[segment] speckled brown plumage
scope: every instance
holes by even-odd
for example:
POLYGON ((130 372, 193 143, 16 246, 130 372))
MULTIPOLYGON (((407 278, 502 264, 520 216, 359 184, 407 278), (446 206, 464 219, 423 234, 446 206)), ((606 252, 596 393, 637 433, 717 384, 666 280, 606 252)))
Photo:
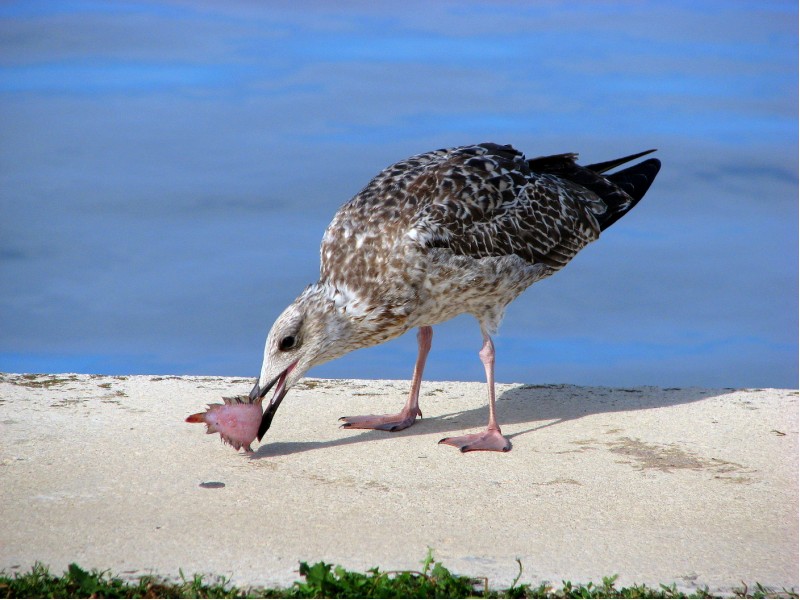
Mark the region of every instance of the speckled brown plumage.
MULTIPOLYGON (((320 281, 358 300, 357 316, 380 331, 375 336, 379 342, 420 324, 432 325, 462 312, 471 312, 494 331, 504 306, 534 281, 550 275, 566 265, 586 244, 599 238, 602 217, 610 209, 595 192, 562 176, 534 170, 536 165, 565 173, 567 165, 579 171, 572 154, 527 161, 523 154, 508 146, 483 144, 421 154, 386 168, 337 212, 322 240, 320 281)), ((632 204, 635 200, 622 191, 621 200, 632 204)))
POLYGON ((283 393, 310 367, 358 348, 375 345, 417 327, 427 332, 431 326, 466 312, 478 318, 484 337, 483 363, 494 365, 490 335, 497 329, 506 306, 531 284, 558 271, 607 227, 631 209, 646 192, 658 171, 661 163, 653 158, 609 176, 603 173, 648 152, 584 167, 577 164, 575 153, 529 159, 510 146, 486 143, 420 154, 387 167, 337 212, 322 239, 320 277, 279 317, 268 336, 261 375, 252 394, 258 395, 280 378, 283 393), (289 349, 280 348, 287 338, 297 343, 289 349))

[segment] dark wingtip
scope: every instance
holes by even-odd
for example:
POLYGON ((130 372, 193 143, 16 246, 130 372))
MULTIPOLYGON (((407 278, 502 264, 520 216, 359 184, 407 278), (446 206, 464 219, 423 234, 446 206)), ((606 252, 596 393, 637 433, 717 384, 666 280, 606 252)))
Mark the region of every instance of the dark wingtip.
POLYGON ((655 158, 651 158, 625 169, 606 176, 607 180, 625 194, 608 196, 603 198, 609 207, 605 215, 598 219, 601 230, 605 230, 630 211, 644 196, 655 179, 661 168, 661 161, 655 158))
POLYGON ((636 201, 640 200, 649 189, 660 170, 661 166, 661 161, 656 158, 650 158, 624 170, 612 174, 607 176, 608 180, 612 182, 629 195, 636 201))
POLYGON ((631 155, 599 163, 584 166, 585 168, 595 172, 596 173, 604 173, 609 170, 626 163, 657 151, 657 149, 651 149, 631 155))

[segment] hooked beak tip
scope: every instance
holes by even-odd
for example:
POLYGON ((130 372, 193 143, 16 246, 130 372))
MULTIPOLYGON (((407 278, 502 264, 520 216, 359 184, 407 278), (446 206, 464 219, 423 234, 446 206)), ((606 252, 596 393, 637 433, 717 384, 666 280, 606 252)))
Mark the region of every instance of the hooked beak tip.
POLYGON ((273 397, 267 406, 263 414, 257 437, 260 443, 263 436, 270 426, 274 415, 278 407, 289 390, 285 385, 287 378, 291 372, 297 365, 297 360, 263 388, 260 387, 260 376, 257 380, 254 387, 250 393, 250 398, 254 401, 264 397, 269 390, 277 383, 277 388, 273 397))
POLYGON ((249 398, 251 401, 255 401, 258 399, 263 398, 266 393, 266 389, 262 389, 259 384, 260 382, 260 378, 257 378, 254 386, 249 394, 249 398))

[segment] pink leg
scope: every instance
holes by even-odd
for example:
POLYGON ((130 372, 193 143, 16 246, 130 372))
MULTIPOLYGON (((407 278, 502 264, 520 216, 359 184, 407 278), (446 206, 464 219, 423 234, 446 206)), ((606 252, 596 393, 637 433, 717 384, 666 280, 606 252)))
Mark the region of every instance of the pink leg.
POLYGON ((377 429, 391 431, 399 431, 412 425, 418 416, 422 417, 418 402, 423 372, 427 356, 430 350, 433 332, 430 326, 419 327, 417 338, 418 342, 418 355, 414 370, 411 389, 407 402, 400 413, 392 415, 369 415, 345 417, 339 419, 344 422, 342 427, 348 429, 377 429))
POLYGON ((489 396, 489 419, 487 428, 484 432, 476 434, 470 434, 442 439, 439 443, 450 445, 458 448, 463 452, 483 450, 488 451, 499 451, 506 452, 511 449, 511 442, 503 436, 496 419, 495 408, 495 393, 494 370, 495 355, 494 346, 490 336, 482 330, 484 342, 479 354, 481 360, 485 367, 489 396))

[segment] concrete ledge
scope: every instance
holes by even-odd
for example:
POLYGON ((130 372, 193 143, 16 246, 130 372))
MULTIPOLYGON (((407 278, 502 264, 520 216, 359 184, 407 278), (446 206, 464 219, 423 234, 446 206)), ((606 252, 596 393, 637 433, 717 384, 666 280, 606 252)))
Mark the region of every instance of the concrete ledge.
POLYGON ((297 578, 298 561, 324 560, 352 568, 417 569, 429 546, 453 572, 488 577, 493 588, 510 584, 517 572, 517 557, 525 567, 522 582, 598 581, 604 576, 620 574, 620 585, 674 583, 687 589, 708 585, 712 591, 725 591, 745 583, 798 589, 798 394, 796 390, 622 389, 507 384, 498 386, 499 421, 515 446, 510 454, 461 453, 436 442, 444 436, 486 425, 485 386, 478 383, 424 382, 420 404, 425 418, 403 432, 346 431, 337 427, 338 416, 398 411, 405 399, 409 382, 306 379, 288 394, 264 442, 252 456, 237 453, 183 418, 226 395, 247 393, 253 381, 234 378, 0 374, 0 474, 0 570, 25 570, 39 560, 58 572, 71 562, 124 574, 196 572, 229 575, 237 585, 288 585, 297 578), (202 482, 222 482, 224 487, 200 488, 202 482))

